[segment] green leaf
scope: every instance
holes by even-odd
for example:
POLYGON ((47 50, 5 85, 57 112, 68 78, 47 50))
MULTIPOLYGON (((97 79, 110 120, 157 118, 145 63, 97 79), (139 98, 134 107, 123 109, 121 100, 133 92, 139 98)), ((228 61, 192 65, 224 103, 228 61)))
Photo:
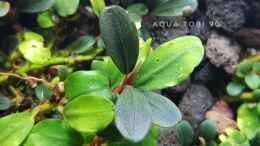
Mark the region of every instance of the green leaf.
POLYGON ((128 15, 124 9, 118 6, 111 6, 106 8, 101 12, 100 17, 100 23, 101 35, 103 40, 105 44, 105 48, 108 54, 109 55, 110 55, 117 66, 122 73, 126 74, 132 71, 135 66, 138 57, 139 45, 138 34, 134 24, 130 19, 128 15))
POLYGON ((116 113, 115 120, 116 126, 122 135, 127 139, 133 142, 139 142, 145 137, 149 130, 152 120, 150 107, 143 93, 138 90, 133 88, 133 87, 128 86, 124 89, 123 93, 118 96, 118 100, 115 107, 116 113))
POLYGON ((50 9, 54 4, 55 0, 21 0, 23 1, 18 1, 18 4, 19 10, 23 11, 21 12, 34 13, 40 12, 50 9))
POLYGON ((257 107, 249 104, 244 104, 240 106, 238 110, 237 123, 238 126, 241 131, 250 139, 252 139, 255 135, 257 131, 260 127, 260 117, 257 112, 257 107))
POLYGON ((52 90, 50 89, 46 86, 42 84, 41 84, 35 88, 35 93, 38 99, 40 99, 42 101, 46 99, 49 99, 52 95, 52 90))
POLYGON ((102 60, 94 60, 91 65, 91 69, 94 70, 100 71, 102 73, 107 77, 109 78, 110 85, 112 89, 113 89, 119 86, 123 81, 123 75, 116 66, 110 57, 103 57, 102 60))
POLYGON ((257 63, 254 63, 253 67, 253 71, 256 72, 260 72, 260 62, 255 62, 257 63))
POLYGON ((163 2, 157 6, 156 7, 153 11, 152 14, 156 15, 157 16, 184 16, 192 14, 197 8, 198 6, 198 1, 196 0, 168 0, 164 2, 163 2))
POLYGON ((106 5, 105 6, 105 1, 103 0, 90 0, 90 1, 92 8, 97 16, 99 16, 99 15, 102 9, 103 10, 104 9, 106 5))
POLYGON ((206 120, 202 122, 199 127, 199 135, 205 139, 207 141, 215 140, 215 139, 217 136, 218 135, 217 130, 216 123, 214 121, 210 120, 206 120))
POLYGON ((243 78, 252 71, 253 65, 252 61, 248 60, 245 60, 243 61, 239 64, 238 64, 236 68, 237 68, 236 71, 236 76, 241 77, 239 78, 243 78))
POLYGON ((242 84, 237 82, 230 82, 227 87, 226 89, 228 94, 231 96, 238 96, 242 93, 245 88, 246 87, 242 84))
POLYGON ((194 134, 194 132, 190 124, 186 121, 183 121, 181 122, 176 125, 177 139, 179 143, 180 144, 182 145, 180 146, 191 146, 193 142, 194 134))
POLYGON ((259 146, 260 144, 260 129, 258 129, 258 131, 254 138, 250 141, 250 145, 253 146, 259 146))
POLYGON ((137 63, 138 67, 136 67, 137 69, 138 70, 148 56, 151 54, 152 50, 151 43, 152 43, 152 39, 151 38, 149 39, 143 43, 141 45, 139 52, 138 60, 137 63))
POLYGON ((22 146, 81 146, 83 145, 83 141, 81 135, 72 129, 65 123, 61 120, 50 119, 39 122, 35 125, 32 130, 24 145, 22 146))
POLYGON ((79 131, 84 132, 90 133, 94 133, 107 127, 112 121, 114 116, 113 107, 113 103, 108 99, 104 97, 95 96, 87 95, 83 95, 81 96, 76 98, 67 104, 64 109, 64 118, 70 125, 70 126, 79 131))
POLYGON ((0 111, 3 110, 7 110, 9 107, 10 109, 11 103, 10 99, 4 96, 3 97, 0 93, 0 111))
POLYGON ((33 127, 34 121, 32 114, 27 112, 22 112, 24 113, 17 113, 13 114, 0 118, 0 129, 2 129, 0 132, 0 145, 3 146, 20 146, 20 145, 25 139, 33 127))
POLYGON ((250 146, 249 142, 245 135, 241 132, 237 130, 233 129, 230 129, 230 128, 226 130, 226 135, 220 135, 219 138, 221 142, 222 143, 218 146, 250 146))
POLYGON ((133 4, 128 7, 127 6, 127 10, 130 16, 133 21, 134 22, 141 21, 141 17, 147 14, 149 10, 148 9, 144 4, 140 3, 136 3, 134 4, 133 4))
POLYGON ((0 17, 3 17, 4 16, 9 12, 10 8, 10 3, 5 1, 0 1, 0 17))
POLYGON ((40 13, 37 17, 37 21, 38 25, 42 28, 50 28, 55 26, 55 22, 54 18, 55 16, 51 13, 53 12, 47 11, 40 13))
POLYGON ((73 49, 75 53, 78 53, 79 54, 87 52, 93 49, 94 44, 95 46, 96 40, 94 37, 88 35, 84 35, 86 36, 83 36, 78 39, 66 48, 71 49, 73 49))
POLYGON ((176 85, 180 83, 186 79, 190 75, 194 69, 201 61, 203 57, 204 53, 204 49, 202 43, 200 39, 194 36, 183 36, 185 37, 180 37, 176 39, 163 44, 156 49, 148 56, 143 64, 140 69, 135 76, 133 81, 133 85, 144 90, 157 90, 176 85))
POLYGON ((79 6, 80 0, 55 0, 55 4, 54 7, 59 15, 63 17, 66 17, 74 14, 77 10, 79 6))
POLYGON ((151 92, 145 92, 144 94, 149 103, 151 109, 152 115, 152 122, 162 127, 172 127, 178 123, 181 119, 182 117, 181 113, 176 105, 171 101, 167 98, 161 95, 151 92))
POLYGON ((260 79, 258 75, 256 74, 250 74, 245 76, 245 81, 249 88, 255 90, 253 89, 257 89, 259 87, 260 83, 260 79))
POLYGON ((257 111, 260 116, 260 102, 258 102, 257 107, 257 111))
MULTIPOLYGON (((84 94, 101 95, 110 95, 109 87, 109 79, 100 72, 96 71, 78 71, 73 73, 64 81, 65 96, 70 100, 71 100, 79 96, 84 94)), ((106 98, 110 98, 110 96, 109 97, 106 98)))

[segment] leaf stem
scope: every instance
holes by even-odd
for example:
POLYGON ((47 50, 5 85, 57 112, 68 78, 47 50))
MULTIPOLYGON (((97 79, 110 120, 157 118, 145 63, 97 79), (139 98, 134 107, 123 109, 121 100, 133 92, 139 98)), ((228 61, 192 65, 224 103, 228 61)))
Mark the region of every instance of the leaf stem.
POLYGON ((34 118, 40 113, 46 111, 48 111, 54 108, 55 107, 57 107, 47 102, 42 104, 41 104, 37 106, 32 110, 32 114, 34 118))

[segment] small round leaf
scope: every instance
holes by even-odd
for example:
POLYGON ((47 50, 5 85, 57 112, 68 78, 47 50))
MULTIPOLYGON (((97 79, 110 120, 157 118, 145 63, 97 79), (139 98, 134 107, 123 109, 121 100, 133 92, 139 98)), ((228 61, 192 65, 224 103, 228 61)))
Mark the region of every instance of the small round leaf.
POLYGON ((245 76, 245 81, 249 88, 253 90, 258 88, 260 84, 260 79, 258 75, 254 74, 250 74, 245 76))
POLYGON ((231 96, 239 96, 241 94, 245 87, 244 86, 244 85, 237 82, 230 82, 228 85, 226 91, 227 89, 227 93, 231 96))
POLYGON ((9 11, 10 7, 10 3, 9 2, 1 1, 0 2, 0 17, 2 17, 6 15, 9 11))

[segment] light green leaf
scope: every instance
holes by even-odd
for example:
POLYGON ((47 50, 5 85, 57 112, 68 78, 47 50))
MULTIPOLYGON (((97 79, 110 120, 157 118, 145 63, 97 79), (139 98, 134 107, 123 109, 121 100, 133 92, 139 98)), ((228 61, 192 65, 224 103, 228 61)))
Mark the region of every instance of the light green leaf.
POLYGON ((13 114, 0 118, 0 129, 2 129, 0 132, 0 145, 3 146, 20 146, 20 145, 25 139, 33 127, 34 121, 32 114, 27 112, 22 112, 24 113, 17 113, 13 114))
POLYGON ((64 83, 65 95, 69 100, 71 100, 79 96, 84 94, 101 95, 109 95, 107 98, 110 98, 109 81, 107 77, 102 74, 101 72, 95 71, 77 71, 68 76, 64 83))
POLYGON ((162 127, 172 127, 178 123, 180 121, 181 121, 182 116, 180 111, 176 105, 171 101, 165 97, 161 95, 151 92, 144 92, 144 94, 149 103, 150 109, 151 107, 152 117, 152 122, 162 127))
POLYGON ((74 14, 77 10, 79 6, 80 0, 55 0, 55 4, 54 7, 59 15, 63 17, 66 17, 74 14))
POLYGON ((81 96, 76 98, 67 104, 64 109, 64 117, 65 121, 69 123, 71 127, 81 132, 94 133, 107 127, 112 121, 114 116, 113 107, 113 103, 108 98, 96 96, 87 95, 83 95, 81 96))
POLYGON ((118 100, 115 107, 116 113, 115 120, 116 126, 122 135, 127 139, 133 142, 139 142, 145 137, 149 130, 152 120, 150 107, 143 93, 138 90, 133 88, 134 87, 127 86, 122 93, 118 96, 118 100))
POLYGON ((4 16, 9 12, 10 8, 10 3, 5 1, 0 1, 0 17, 3 17, 4 16))
POLYGON ((121 72, 125 74, 129 73, 132 71, 136 64, 139 52, 139 43, 137 30, 135 27, 134 23, 131 21, 129 16, 124 9, 119 6, 111 6, 106 8, 101 12, 100 17, 100 24, 101 36, 104 42, 106 51, 108 55, 112 57, 113 60, 121 72))
POLYGON ((258 75, 256 74, 249 74, 245 76, 245 81, 249 88, 253 89, 253 90, 258 88, 260 84, 260 79, 258 75))
POLYGON ((54 4, 55 0, 19 0, 18 2, 18 6, 19 10, 23 11, 21 12, 34 13, 40 12, 50 9, 54 4))
POLYGON ((83 144, 83 140, 80 134, 74 130, 70 128, 67 124, 62 121, 62 120, 49 119, 40 122, 34 126, 31 132, 24 145, 22 146, 82 146, 83 144))
POLYGON ((202 43, 200 39, 194 36, 183 36, 185 37, 180 37, 176 39, 163 44, 156 49, 148 56, 143 64, 140 69, 135 76, 133 81, 133 85, 144 90, 155 90, 162 89, 167 87, 174 86, 180 83, 186 79, 192 72, 196 66, 200 63, 204 55, 204 49, 202 43))
POLYGON ((244 104, 240 106, 238 110, 237 123, 240 130, 250 139, 252 139, 255 135, 257 131, 260 127, 260 117, 257 112, 257 107, 249 104, 244 104))
POLYGON ((37 17, 37 21, 38 25, 42 28, 50 28, 55 26, 55 22, 54 18, 55 20, 54 16, 55 17, 52 13, 53 12, 47 11, 40 13, 37 17))
POLYGON ((107 77, 109 78, 110 85, 112 89, 113 89, 119 86, 123 81, 123 75, 116 66, 110 57, 103 57, 102 60, 94 60, 91 65, 91 69, 94 70, 100 71, 102 73, 107 77))
POLYGON ((226 130, 226 135, 220 135, 219 138, 221 142, 222 143, 218 146, 250 146, 249 142, 245 135, 241 132, 235 129, 230 129, 230 128, 226 130))
POLYGON ((156 15, 157 16, 184 16, 192 14, 197 8, 198 6, 198 1, 196 0, 169 0, 162 2, 158 5, 156 7, 153 11, 152 14, 156 15))
POLYGON ((97 16, 99 16, 99 15, 102 9, 103 10, 104 9, 106 5, 105 6, 105 1, 103 0, 90 0, 90 1, 92 8, 97 16))
POLYGON ((245 88, 246 87, 242 84, 237 82, 230 82, 227 87, 226 89, 228 94, 231 96, 238 96, 242 93, 245 88))

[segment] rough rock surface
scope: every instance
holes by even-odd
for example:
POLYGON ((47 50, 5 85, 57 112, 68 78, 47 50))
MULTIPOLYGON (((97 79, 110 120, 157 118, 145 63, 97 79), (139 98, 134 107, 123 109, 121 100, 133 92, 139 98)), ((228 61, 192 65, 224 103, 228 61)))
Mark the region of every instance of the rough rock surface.
POLYGON ((176 135, 176 131, 175 128, 164 128, 160 129, 160 132, 158 140, 158 146, 180 146, 177 141, 176 135))
POLYGON ((206 56, 210 61, 213 64, 217 67, 221 67, 222 68, 228 73, 233 73, 235 69, 235 65, 238 64, 239 60, 239 54, 242 49, 238 43, 232 40, 225 36, 219 34, 215 32, 212 32, 207 42, 206 49, 206 56))
POLYGON ((206 4, 207 8, 206 14, 209 18, 210 19, 219 25, 218 27, 228 32, 234 32, 238 30, 246 23, 246 13, 249 8, 248 7, 244 0, 206 0, 206 4))
POLYGON ((250 48, 260 49, 260 29, 246 28, 242 28, 244 29, 240 29, 240 31, 235 34, 237 38, 237 40, 239 40, 245 47, 250 48))
POLYGON ((191 87, 187 90, 182 99, 179 105, 179 109, 180 109, 183 115, 183 119, 189 121, 193 127, 193 128, 197 128, 200 123, 204 120, 204 116, 205 114, 208 110, 214 103, 215 99, 212 96, 210 92, 205 86, 201 85, 191 85, 191 87))

